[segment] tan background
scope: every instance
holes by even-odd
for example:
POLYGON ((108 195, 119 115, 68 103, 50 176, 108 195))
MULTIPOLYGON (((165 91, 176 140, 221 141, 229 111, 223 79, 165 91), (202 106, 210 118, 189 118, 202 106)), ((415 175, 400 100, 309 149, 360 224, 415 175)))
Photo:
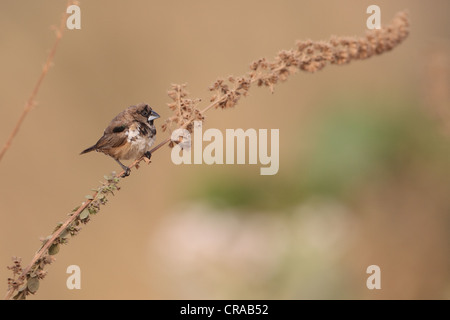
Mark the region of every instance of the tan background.
MULTIPOLYGON (((77 155, 95 142, 111 119, 126 106, 144 101, 152 105, 165 119, 170 115, 166 92, 172 83, 187 83, 192 96, 208 100, 208 86, 218 77, 245 73, 250 62, 261 57, 273 57, 279 50, 291 48, 297 39, 325 40, 332 35, 364 35, 367 6, 376 2, 382 9, 382 22, 387 24, 397 11, 408 8, 412 19, 411 36, 392 52, 344 67, 330 66, 315 75, 299 73, 275 89, 273 96, 265 89, 252 88, 251 95, 231 110, 209 112, 205 127, 280 129, 280 170, 276 176, 259 176, 259 166, 174 166, 167 148, 154 155, 152 166, 144 167, 121 183, 122 189, 67 246, 63 247, 34 299, 149 299, 268 298, 272 299, 395 298, 450 298, 449 230, 450 192, 449 142, 444 129, 446 120, 440 108, 448 106, 449 42, 449 2, 444 0, 425 1, 142 1, 81 1, 82 29, 65 32, 52 67, 39 93, 36 107, 30 114, 0 165, 0 292, 5 290, 11 256, 21 256, 26 264, 39 246, 39 237, 47 236, 106 174, 119 168, 112 160, 100 154, 77 155), (382 269, 382 290, 370 292, 366 287, 366 267, 375 263, 382 269), (74 263, 82 267, 82 290, 66 289, 66 267, 74 263)), ((65 1, 2 1, 0 8, 0 120, 0 144, 5 142, 40 72, 54 38, 51 25, 58 25, 65 1)), ((160 130, 158 141, 166 137, 160 130)))

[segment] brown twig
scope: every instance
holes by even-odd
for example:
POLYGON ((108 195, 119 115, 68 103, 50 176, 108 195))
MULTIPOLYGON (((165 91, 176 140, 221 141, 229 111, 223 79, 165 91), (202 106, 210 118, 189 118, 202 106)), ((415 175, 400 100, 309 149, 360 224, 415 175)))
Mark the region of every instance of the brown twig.
MULTIPOLYGON (((287 80, 289 76, 300 70, 308 72, 314 72, 320 70, 328 64, 345 64, 355 60, 361 60, 391 50, 408 36, 409 30, 409 21, 406 12, 399 12, 390 25, 379 30, 369 31, 364 38, 334 38, 327 42, 314 42, 310 41, 298 42, 296 48, 280 52, 273 61, 259 59, 251 64, 249 73, 237 78, 229 77, 227 81, 219 79, 209 88, 214 94, 210 100, 210 104, 200 111, 197 106, 201 99, 189 99, 184 85, 172 85, 172 89, 168 91, 168 95, 174 101, 168 104, 175 114, 163 123, 163 131, 167 130, 170 125, 175 125, 179 129, 186 129, 192 132, 194 120, 203 121, 205 113, 214 108, 227 108, 234 107, 242 96, 247 96, 250 86, 255 83, 259 86, 268 86, 273 93, 273 88, 278 82, 287 80)), ((9 279, 10 285, 5 299, 11 299, 16 291, 18 291, 14 298, 25 298, 27 294, 34 294, 37 289, 36 283, 45 276, 44 267, 53 261, 49 257, 57 252, 51 248, 67 242, 66 238, 68 231, 73 237, 79 230, 78 225, 89 221, 91 215, 98 212, 101 204, 106 204, 107 200, 106 196, 119 189, 118 184, 124 171, 105 178, 106 180, 81 206, 73 210, 66 222, 57 226, 53 234, 46 239, 27 267, 22 270, 19 259, 14 258, 14 265, 10 267, 17 279, 9 279)), ((168 143, 178 143, 168 137, 149 152, 155 152, 168 143)), ((129 168, 137 167, 144 157, 134 161, 129 168)))
MULTIPOLYGON (((6 142, 2 148, 0 152, 0 162, 10 147, 13 141, 20 129, 22 124, 26 117, 35 105, 35 99, 46 76, 51 66, 59 44, 62 37, 65 26, 65 23, 68 15, 65 11, 61 19, 59 28, 56 31, 56 38, 44 65, 41 73, 25 105, 25 107, 20 116, 8 138, 6 142)), ((73 0, 69 0, 66 7, 67 7, 75 2, 73 0)))
MULTIPOLYGON (((30 271, 31 269, 36 263, 39 260, 47 253, 50 247, 54 244, 56 239, 59 238, 64 231, 67 230, 68 226, 74 222, 84 210, 88 207, 98 194, 98 192, 94 192, 93 199, 88 200, 81 205, 76 211, 76 212, 72 214, 70 218, 65 221, 51 236, 42 246, 35 255, 27 267, 24 268, 19 278, 23 278, 20 280, 24 281, 26 276, 30 271)), ((8 291, 5 297, 5 301, 11 299, 16 290, 12 286, 8 291)))

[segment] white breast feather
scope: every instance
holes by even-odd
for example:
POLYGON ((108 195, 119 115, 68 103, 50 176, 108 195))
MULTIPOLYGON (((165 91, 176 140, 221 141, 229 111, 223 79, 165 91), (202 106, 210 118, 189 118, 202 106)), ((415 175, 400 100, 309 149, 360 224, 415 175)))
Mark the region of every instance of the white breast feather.
POLYGON ((139 130, 139 126, 137 126, 137 128, 133 130, 127 130, 126 133, 127 137, 127 141, 131 143, 139 134, 140 133, 139 130))
POLYGON ((140 135, 139 126, 137 126, 137 128, 133 130, 127 130, 125 133, 127 137, 127 143, 128 141, 131 145, 130 151, 127 155, 126 159, 136 159, 140 157, 146 152, 150 150, 155 140, 155 137, 151 138, 152 139, 141 137, 140 135))

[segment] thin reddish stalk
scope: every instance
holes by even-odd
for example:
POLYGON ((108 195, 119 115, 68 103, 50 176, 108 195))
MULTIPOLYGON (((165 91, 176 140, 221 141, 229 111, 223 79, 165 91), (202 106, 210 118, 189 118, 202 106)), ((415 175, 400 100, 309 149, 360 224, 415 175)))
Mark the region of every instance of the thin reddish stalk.
MULTIPOLYGON (((3 157, 10 147, 13 141, 20 129, 25 119, 35 104, 35 99, 48 72, 54 59, 58 46, 62 37, 67 17, 67 13, 64 13, 61 19, 60 25, 56 33, 56 38, 44 65, 41 73, 25 105, 25 107, 20 116, 8 138, 6 142, 2 148, 0 152, 0 162, 3 157)), ((70 5, 74 1, 69 0, 66 7, 70 5)))

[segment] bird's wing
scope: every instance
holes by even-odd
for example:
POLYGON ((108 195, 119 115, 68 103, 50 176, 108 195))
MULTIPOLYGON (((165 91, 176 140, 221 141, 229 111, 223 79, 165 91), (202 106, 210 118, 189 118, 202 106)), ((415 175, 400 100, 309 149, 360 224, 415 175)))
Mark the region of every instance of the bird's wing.
POLYGON ((129 127, 121 122, 112 122, 105 131, 103 136, 100 138, 96 144, 96 150, 102 150, 116 148, 122 146, 127 140, 126 131, 129 127))

